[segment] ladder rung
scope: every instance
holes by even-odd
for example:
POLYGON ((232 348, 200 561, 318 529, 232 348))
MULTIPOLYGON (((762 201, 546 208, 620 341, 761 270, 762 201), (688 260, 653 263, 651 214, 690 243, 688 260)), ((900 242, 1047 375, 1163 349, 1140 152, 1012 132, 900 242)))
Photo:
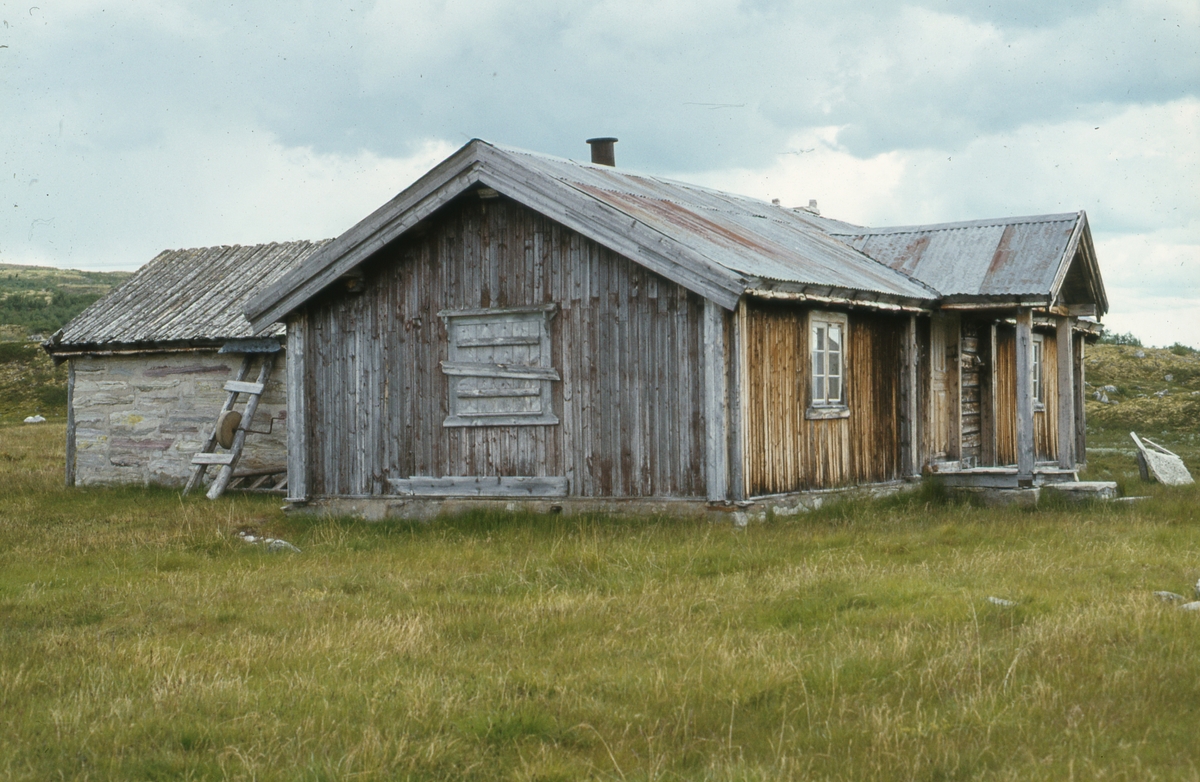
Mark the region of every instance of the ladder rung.
POLYGON ((234 453, 212 453, 200 452, 193 455, 192 462, 193 465, 227 465, 232 464, 234 457, 234 453))
POLYGON ((264 385, 256 382, 240 381, 233 380, 225 382, 224 390, 228 392, 233 392, 260 395, 263 393, 264 385))

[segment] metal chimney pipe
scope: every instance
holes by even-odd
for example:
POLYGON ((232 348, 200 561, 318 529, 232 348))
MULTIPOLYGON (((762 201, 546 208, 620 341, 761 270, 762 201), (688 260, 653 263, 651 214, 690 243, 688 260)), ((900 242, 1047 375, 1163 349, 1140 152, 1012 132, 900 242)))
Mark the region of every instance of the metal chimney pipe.
POLYGON ((614 146, 618 139, 613 137, 597 137, 585 141, 590 145, 591 151, 591 162, 598 165, 615 166, 615 157, 614 146))

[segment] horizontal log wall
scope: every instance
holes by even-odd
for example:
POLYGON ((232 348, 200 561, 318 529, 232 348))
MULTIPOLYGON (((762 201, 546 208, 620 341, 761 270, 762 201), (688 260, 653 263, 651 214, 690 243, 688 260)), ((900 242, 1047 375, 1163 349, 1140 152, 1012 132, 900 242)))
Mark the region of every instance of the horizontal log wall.
POLYGON ((850 314, 846 382, 849 417, 829 420, 807 420, 809 377, 806 311, 795 306, 755 303, 748 306, 745 322, 745 435, 744 468, 749 494, 760 495, 897 479, 900 473, 899 386, 901 371, 901 342, 907 319, 850 314))
MULTIPOLYGON (((1003 465, 1017 464, 1016 435, 1016 375, 1015 330, 1009 327, 1000 327, 997 334, 997 391, 996 395, 997 415, 997 461, 1003 465)), ((1043 335, 1044 342, 1042 367, 1045 389, 1045 410, 1034 410, 1034 434, 1035 458, 1039 461, 1057 460, 1057 364, 1055 359, 1055 335, 1048 333, 1043 335)))
POLYGON ((366 273, 363 294, 332 291, 308 307, 309 462, 312 494, 354 496, 390 493, 389 481, 417 476, 562 476, 573 496, 704 496, 705 488, 701 297, 509 200, 468 197, 452 203, 430 219, 424 231, 378 253, 366 273), (448 411, 448 384, 439 362, 447 359, 447 334, 440 310, 516 307, 557 304, 550 322, 552 365, 563 379, 552 383, 552 403, 560 424, 547 426, 442 427, 448 411))
POLYGON ((981 325, 978 321, 963 319, 961 329, 961 344, 960 348, 961 360, 961 458, 978 463, 982 456, 982 406, 983 388, 981 368, 983 364, 982 355, 985 349, 981 345, 981 335, 990 335, 985 324, 981 325))

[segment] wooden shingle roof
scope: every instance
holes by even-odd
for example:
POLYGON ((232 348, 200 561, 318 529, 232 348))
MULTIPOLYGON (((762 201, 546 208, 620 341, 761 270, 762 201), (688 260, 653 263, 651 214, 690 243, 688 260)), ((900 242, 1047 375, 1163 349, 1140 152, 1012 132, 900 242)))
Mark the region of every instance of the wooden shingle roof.
POLYGON ((328 243, 328 240, 283 242, 245 246, 235 245, 163 251, 123 283, 76 317, 47 342, 46 348, 50 353, 178 345, 211 345, 232 339, 283 334, 283 327, 275 323, 256 331, 242 313, 247 300, 271 285, 328 243))

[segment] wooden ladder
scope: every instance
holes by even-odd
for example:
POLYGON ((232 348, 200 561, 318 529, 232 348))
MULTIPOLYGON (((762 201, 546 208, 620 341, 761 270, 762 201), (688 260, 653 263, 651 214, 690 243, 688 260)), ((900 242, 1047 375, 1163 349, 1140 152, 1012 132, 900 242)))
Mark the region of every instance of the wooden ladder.
POLYGON ((232 410, 241 393, 249 396, 229 450, 223 453, 217 452, 219 424, 215 425, 211 434, 200 451, 192 456, 193 472, 183 491, 185 495, 200 484, 209 465, 221 465, 221 471, 212 482, 206 495, 209 499, 214 500, 221 496, 229 484, 244 448, 247 430, 251 424, 273 367, 275 357, 273 353, 263 353, 263 360, 256 382, 245 381, 253 360, 255 353, 246 353, 241 366, 234 380, 225 382, 224 389, 229 394, 218 416, 232 410))

